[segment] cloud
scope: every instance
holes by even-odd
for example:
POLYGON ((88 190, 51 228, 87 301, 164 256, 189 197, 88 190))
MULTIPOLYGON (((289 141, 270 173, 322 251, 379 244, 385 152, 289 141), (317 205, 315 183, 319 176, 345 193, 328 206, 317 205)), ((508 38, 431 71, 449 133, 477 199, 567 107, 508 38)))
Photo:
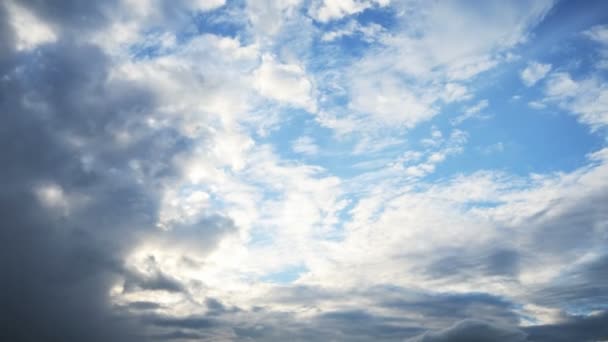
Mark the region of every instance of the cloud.
POLYGON ((437 113, 437 109, 433 106, 434 98, 423 91, 415 88, 410 88, 404 83, 397 78, 388 75, 378 76, 369 75, 364 78, 360 78, 355 81, 351 87, 351 93, 352 101, 349 106, 355 110, 372 114, 375 121, 383 124, 411 128, 420 122, 428 119, 432 117, 437 113))
POLYGON ((416 338, 405 340, 413 342, 436 342, 447 341, 451 342, 468 341, 482 341, 513 342, 526 341, 526 334, 517 328, 509 327, 504 327, 487 322, 472 320, 464 320, 447 329, 436 332, 430 332, 416 338))
MULTIPOLYGON (((0 199, 3 222, 0 232, 2 243, 0 255, 4 281, 0 295, 4 304, 0 319, 5 327, 1 334, 7 340, 36 340, 48 338, 69 341, 81 340, 96 341, 136 341, 134 323, 127 317, 120 322, 118 314, 112 311, 107 292, 121 272, 122 257, 137 240, 137 234, 151 226, 157 205, 153 188, 142 186, 126 166, 131 158, 144 158, 154 150, 162 155, 171 151, 172 145, 159 146, 156 142, 164 133, 147 130, 131 121, 142 116, 140 109, 152 107, 152 97, 146 90, 125 82, 106 82, 109 59, 95 47, 70 44, 62 41, 55 45, 38 48, 38 58, 45 63, 27 66, 17 59, 13 64, 3 64, 1 73, 12 75, 2 84, 4 97, 0 110, 6 114, 2 130, 2 162, 11 165, 0 172, 4 190, 0 199), (123 129, 128 126, 137 138, 128 147, 119 146, 112 135, 114 129, 123 129), (90 156, 90 168, 83 163, 83 156, 90 156), (23 71, 18 75, 13 73, 14 67, 23 71), (19 148, 8 142, 19 140, 19 148), (127 119, 117 113, 131 113, 127 119), (29 317, 25 322, 17 317, 29 317)), ((152 174, 145 174, 148 182, 161 181, 152 174)), ((155 161, 145 161, 146 167, 155 168, 155 161)), ((171 169, 161 170, 170 175, 171 169)))
POLYGON ((486 118, 479 114, 489 106, 489 101, 484 99, 479 101, 478 103, 470 107, 466 108, 463 114, 458 116, 451 121, 453 125, 457 125, 469 119, 474 118, 486 118))
MULTIPOLYGON (((410 129, 433 118, 440 113, 446 104, 466 100, 472 97, 468 83, 474 82, 476 76, 511 59, 508 52, 526 39, 529 31, 541 20, 553 5, 552 1, 541 2, 530 5, 489 2, 479 6, 455 2, 451 4, 413 1, 394 4, 395 26, 390 34, 382 36, 374 48, 365 50, 362 57, 345 61, 346 65, 339 70, 343 73, 340 79, 349 99, 347 112, 340 106, 326 108, 331 116, 324 114, 320 121, 329 127, 350 132, 379 130, 389 127, 410 129), (476 39, 459 39, 470 36, 476 39)), ((320 89, 325 85, 317 84, 320 89)))
POLYGON ((569 73, 563 72, 559 72, 551 75, 547 81, 544 92, 546 96, 544 101, 554 104, 567 111, 577 116, 579 121, 590 126, 593 131, 608 124, 608 87, 603 80, 593 75, 589 77, 577 80, 573 79, 569 73))
POLYGON ((608 338, 608 330, 607 326, 608 320, 608 313, 604 311, 585 316, 575 316, 569 317, 564 321, 557 324, 545 325, 528 327, 525 330, 529 335, 530 340, 542 342, 545 341, 554 341, 556 342, 577 340, 592 341, 600 341, 608 338))
POLYGON ((255 82, 256 89, 264 96, 277 101, 293 106, 300 107, 312 112, 316 111, 316 105, 313 96, 313 84, 308 78, 303 67, 296 64, 284 64, 276 61, 274 56, 264 54, 261 66, 254 72, 255 82))
POLYGON ((294 152, 309 155, 314 155, 318 153, 319 149, 312 138, 307 136, 304 136, 297 139, 292 142, 292 148, 294 152))
MULTIPOLYGON (((449 110, 462 110, 452 125, 479 116, 490 106, 502 106, 502 81, 519 73, 503 65, 526 55, 525 42, 554 3, 453 2, 248 0, 244 2, 181 0, 172 3, 144 0, 94 2, 9 0, 0 7, 0 112, 5 113, 0 130, 0 251, 1 340, 122 341, 170 340, 319 341, 395 341, 521 340, 605 339, 606 246, 608 150, 583 141, 579 150, 597 150, 586 158, 574 158, 568 169, 527 174, 528 170, 546 170, 543 160, 521 166, 519 156, 491 159, 502 143, 467 151, 467 144, 497 133, 450 128, 449 110), (498 170, 477 168, 506 161, 498 170)), ((604 76, 592 68, 587 75, 574 68, 558 67, 544 72, 542 105, 561 107, 595 130, 604 127, 604 76)), ((593 27, 579 36, 603 47, 603 27, 593 27)), ((530 79, 540 76, 531 63, 530 79)))
POLYGON ((546 76, 550 72, 552 67, 551 64, 543 64, 536 62, 529 62, 526 68, 520 72, 520 76, 523 82, 527 87, 531 87, 546 76))
POLYGON ((358 34, 362 36, 363 40, 370 43, 380 39, 382 34, 386 33, 386 31, 381 25, 374 23, 367 25, 362 25, 358 22, 354 20, 349 20, 342 28, 332 31, 326 32, 321 36, 321 40, 325 42, 332 42, 341 38, 346 37, 352 36, 358 34))
MULTIPOLYGON (((49 7, 45 3, 19 2, 23 9, 49 23, 57 35, 54 41, 36 42, 35 53, 28 49, 22 51, 16 30, 2 25, 3 50, 0 54, 0 72, 3 76, 0 109, 5 115, 1 129, 2 163, 9 166, 0 171, 3 190, 0 200, 3 221, 0 233, 2 244, 0 251, 3 278, 0 295, 3 306, 0 319, 3 324, 2 339, 30 341, 44 339, 68 341, 142 341, 145 329, 133 317, 115 310, 108 294, 113 286, 124 276, 124 259, 145 235, 154 234, 163 184, 179 174, 170 160, 184 151, 188 140, 173 127, 149 125, 157 109, 157 96, 153 88, 112 74, 115 61, 97 46, 71 37, 69 33, 87 17, 83 32, 106 24, 101 5, 58 2, 49 7)), ((151 277, 135 277, 139 287, 178 290, 169 276, 158 273, 151 277)), ((11 23, 6 15, 17 15, 0 7, 1 23, 11 23)))
POLYGON ((297 9, 301 2, 301 0, 282 0, 278 1, 264 0, 249 0, 247 3, 247 14, 252 25, 258 33, 271 36, 276 34, 280 29, 284 22, 294 15, 295 10, 297 9))
POLYGON ((53 42, 57 40, 56 34, 49 25, 37 19, 26 9, 11 1, 8 1, 6 5, 11 20, 11 24, 15 33, 17 41, 16 48, 18 50, 30 50, 41 44, 53 42))
POLYGON ((583 34, 590 39, 604 45, 608 45, 608 26, 604 25, 598 25, 594 26, 588 30, 584 31, 583 34))
POLYGON ((599 50, 600 57, 596 62, 596 66, 600 69, 608 69, 608 25, 597 25, 583 32, 583 35, 600 45, 600 52, 599 50))
POLYGON ((335 1, 327 0, 316 0, 309 11, 312 17, 321 22, 327 22, 331 20, 337 20, 350 15, 358 13, 375 6, 387 6, 390 2, 390 0, 333 0, 335 1))

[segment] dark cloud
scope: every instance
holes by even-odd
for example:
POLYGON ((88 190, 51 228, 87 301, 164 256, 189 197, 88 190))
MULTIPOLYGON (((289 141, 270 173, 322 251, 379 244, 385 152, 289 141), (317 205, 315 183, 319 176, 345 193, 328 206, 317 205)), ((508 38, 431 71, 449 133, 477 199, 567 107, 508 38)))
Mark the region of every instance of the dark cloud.
POLYGON ((446 329, 435 332, 427 332, 420 336, 405 340, 411 342, 521 342, 526 341, 526 334, 517 328, 513 327, 497 325, 489 322, 476 320, 463 320, 446 329))
POLYGON ((50 23, 56 28, 60 29, 62 35, 95 30, 106 24, 109 20, 119 14, 115 12, 118 0, 98 1, 58 0, 49 1, 39 0, 18 0, 15 2, 31 11, 38 17, 50 23))
POLYGON ((549 284, 530 292, 528 300, 544 306, 559 307, 566 309, 575 307, 583 309, 587 311, 604 310, 608 308, 608 254, 604 254, 589 261, 567 269, 549 284))
MULTIPOLYGON (((484 319, 483 326, 464 329, 468 336, 473 336, 469 330, 475 330, 481 336, 501 331, 499 327, 511 327, 517 325, 518 317, 512 311, 514 305, 505 299, 485 294, 469 294, 465 295, 447 294, 432 295, 400 288, 384 286, 347 292, 335 292, 308 287, 277 287, 279 294, 274 298, 281 304, 296 304, 299 294, 319 294, 316 301, 309 303, 305 300, 299 302, 303 305, 310 304, 305 310, 307 314, 303 316, 297 316, 290 312, 277 311, 273 305, 263 308, 249 310, 231 309, 214 299, 206 300, 207 314, 203 316, 181 317, 156 317, 147 319, 153 325, 177 332, 179 336, 189 336, 193 334, 217 334, 221 331, 230 331, 238 336, 238 340, 253 341, 400 341, 423 334, 427 329, 439 329, 450 326, 456 320, 484 319), (324 303, 334 303, 338 301, 357 304, 345 304, 343 309, 321 309, 324 303)), ((426 336, 435 336, 430 333, 426 336)))
POLYGON ((204 329, 214 327, 219 325, 215 320, 205 317, 187 317, 183 318, 175 317, 155 317, 150 319, 148 323, 156 326, 163 327, 185 328, 190 329, 204 329))
POLYGON ((439 256, 434 260, 425 268, 421 270, 431 278, 452 278, 452 280, 457 280, 464 281, 482 276, 497 276, 512 277, 517 275, 519 271, 520 259, 519 252, 513 249, 500 246, 491 245, 487 250, 452 250, 438 251, 439 256))
POLYGON ((608 185, 604 184, 597 187, 583 198, 573 199, 562 199, 550 204, 547 209, 530 218, 529 224, 537 226, 527 242, 528 247, 542 253, 550 253, 568 258, 579 253, 596 247, 603 246, 607 242, 608 236, 601 233, 608 228, 608 185))
POLYGON ((395 310, 399 310, 405 314, 412 313, 425 318, 417 323, 425 327, 436 327, 447 326, 455 320, 474 319, 485 320, 505 325, 517 325, 519 321, 519 317, 514 311, 516 305, 507 299, 484 293, 465 293, 461 294, 441 293, 419 293, 413 296, 405 294, 400 298, 397 294, 404 291, 391 290, 393 292, 380 298, 377 305, 395 310))
MULTIPOLYGON (((4 7, 0 5, 0 38, 2 45, 0 61, 0 165, 0 187, 0 268, 2 275, 0 286, 0 341, 138 341, 145 331, 133 319, 113 310, 108 295, 111 286, 119 282, 124 273, 123 258, 140 238, 154 229, 158 210, 159 184, 173 172, 169 163, 158 161, 178 153, 181 138, 171 130, 150 130, 143 123, 146 113, 153 112, 155 95, 144 88, 125 82, 109 79, 110 59, 98 48, 60 38, 57 43, 41 46, 31 53, 18 52, 13 49, 13 32, 5 25, 8 21, 4 7), (127 130, 133 139, 128 145, 117 142, 116 133, 127 130), (53 192, 48 204, 38 195, 50 186, 53 192), (134 161, 140 166, 134 171, 134 161)), ((81 25, 80 19, 96 23, 104 20, 96 2, 66 1, 31 1, 20 3, 60 25, 81 25)))
POLYGON ((127 305, 129 309, 136 310, 155 310, 163 307, 159 304, 154 302, 144 301, 135 301, 137 302, 132 302, 127 305))
POLYGON ((604 311, 588 316, 574 316, 569 318, 564 322, 551 325, 536 326, 525 328, 525 330, 529 335, 529 340, 537 342, 560 342, 579 341, 583 342, 588 341, 601 341, 608 340, 608 311, 604 311))
POLYGON ((136 271, 128 271, 124 274, 125 279, 123 287, 123 292, 131 292, 137 290, 161 290, 169 292, 181 292, 185 291, 184 286, 177 280, 157 269, 153 269, 150 273, 143 273, 136 271))

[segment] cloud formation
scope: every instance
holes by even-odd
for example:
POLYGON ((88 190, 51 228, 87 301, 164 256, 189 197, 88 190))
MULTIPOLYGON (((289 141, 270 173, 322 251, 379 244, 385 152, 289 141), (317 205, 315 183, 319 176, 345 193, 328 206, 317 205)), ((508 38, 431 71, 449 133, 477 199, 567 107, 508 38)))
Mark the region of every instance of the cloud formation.
POLYGON ((581 9, 574 21, 568 3, 548 1, 530 3, 355 0, 283 1, 118 0, 95 2, 8 0, 0 3, 0 264, 0 340, 13 341, 506 341, 594 341, 606 339, 608 211, 607 85, 605 72, 606 20, 581 9), (565 43, 547 48, 556 36, 565 43))

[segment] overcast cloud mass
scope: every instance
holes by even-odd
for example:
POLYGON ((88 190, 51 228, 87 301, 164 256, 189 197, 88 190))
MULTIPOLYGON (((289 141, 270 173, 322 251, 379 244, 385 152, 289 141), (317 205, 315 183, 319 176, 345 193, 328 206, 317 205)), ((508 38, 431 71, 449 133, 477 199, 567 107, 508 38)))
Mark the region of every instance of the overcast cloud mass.
POLYGON ((554 342, 608 341, 608 4, 604 1, 249 0, 118 0, 96 1, 50 0, 3 0, 0 9, 0 340, 13 342, 262 341, 554 342))

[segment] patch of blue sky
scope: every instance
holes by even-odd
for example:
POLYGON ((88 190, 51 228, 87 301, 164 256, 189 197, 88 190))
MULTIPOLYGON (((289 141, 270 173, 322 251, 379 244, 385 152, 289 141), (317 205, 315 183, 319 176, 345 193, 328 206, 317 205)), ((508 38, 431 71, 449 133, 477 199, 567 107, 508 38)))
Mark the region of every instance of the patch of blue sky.
POLYGON ((276 153, 283 157, 287 157, 287 159, 298 159, 301 155, 294 154, 291 146, 292 140, 307 133, 307 131, 314 127, 314 117, 309 113, 304 110, 287 106, 270 109, 278 111, 281 118, 281 124, 269 131, 267 135, 257 137, 257 142, 262 143, 267 143, 272 145, 276 153))
POLYGON ((378 25, 381 29, 389 31, 397 25, 397 21, 395 9, 387 7, 377 7, 365 10, 362 12, 352 16, 347 16, 339 20, 330 21, 326 23, 314 22, 315 27, 326 34, 334 32, 343 32, 331 40, 323 39, 324 35, 313 41, 310 49, 314 52, 313 58, 308 61, 311 72, 327 70, 330 67, 348 64, 349 61, 355 60, 361 57, 378 43, 367 38, 360 29, 369 27, 372 25, 378 25))
MULTIPOLYGON (((172 28, 171 33, 174 37, 177 48, 196 37, 205 34, 211 34, 224 37, 237 38, 243 43, 247 43, 250 37, 246 35, 247 19, 240 15, 234 15, 235 12, 241 10, 244 5, 243 1, 229 1, 226 5, 214 10, 182 13, 180 15, 184 20, 180 27, 172 28)), ((144 39, 130 47, 129 50, 134 59, 142 59, 153 58, 171 53, 173 50, 164 46, 162 41, 163 35, 167 34, 167 29, 159 26, 151 29, 144 33, 144 39)))
POLYGON ((298 279, 302 274, 308 271, 306 267, 302 265, 297 265, 299 266, 294 266, 286 268, 278 272, 268 274, 262 277, 261 280, 267 282, 278 284, 288 284, 292 283, 298 279))
POLYGON ((245 5, 242 1, 229 1, 223 6, 218 9, 210 11, 200 12, 193 14, 193 26, 194 24, 196 34, 212 34, 220 36, 235 38, 245 39, 244 33, 247 31, 247 19, 242 15, 238 15, 242 10, 245 5))
POLYGON ((587 163, 586 155, 601 148, 605 142, 602 134, 590 134, 589 126, 579 123, 574 115, 551 105, 541 109, 530 108, 529 101, 543 99, 542 82, 530 88, 524 86, 518 74, 525 67, 525 63, 515 63, 494 74, 486 73, 486 79, 494 79, 490 83, 486 80, 484 87, 479 88, 476 98, 459 106, 452 105, 443 108, 442 113, 429 123, 420 126, 436 125, 445 134, 448 128, 446 121, 463 113, 468 105, 473 105, 481 99, 486 99, 490 105, 479 113, 483 118, 473 118, 466 120, 456 127, 469 133, 464 153, 453 155, 437 166, 435 173, 429 176, 429 180, 445 177, 453 173, 470 173, 482 169, 497 169, 519 175, 559 171, 571 171, 587 163))
POLYGON ((369 8, 359 13, 354 16, 355 18, 361 25, 376 24, 380 25, 386 29, 390 30, 395 29, 402 24, 399 19, 398 13, 395 7, 386 6, 384 7, 375 7, 369 8))
POLYGON ((272 232, 268 230, 257 227, 251 231, 249 236, 249 240, 247 244, 248 247, 254 247, 271 246, 274 241, 274 236, 272 232))
POLYGON ((469 210, 477 208, 489 209, 498 207, 504 204, 504 202, 500 201, 471 201, 464 203, 463 206, 462 206, 464 210, 469 210))
POLYGON ((169 54, 172 50, 166 49, 168 48, 162 44, 163 36, 166 32, 161 28, 157 28, 151 29, 143 33, 143 39, 128 47, 129 55, 135 60, 148 59, 152 59, 160 56, 169 54))

